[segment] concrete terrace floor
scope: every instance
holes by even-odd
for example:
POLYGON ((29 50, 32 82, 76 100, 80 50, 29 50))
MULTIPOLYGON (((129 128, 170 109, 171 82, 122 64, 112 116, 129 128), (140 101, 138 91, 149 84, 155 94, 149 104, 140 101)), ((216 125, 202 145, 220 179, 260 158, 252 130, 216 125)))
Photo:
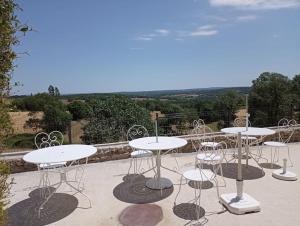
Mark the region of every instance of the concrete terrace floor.
MULTIPOLYGON (((161 197, 142 188, 144 184, 140 183, 130 190, 129 182, 123 182, 123 178, 129 168, 129 159, 91 164, 87 164, 85 172, 85 192, 91 199, 92 207, 88 208, 88 200, 79 193, 75 194, 69 187, 61 187, 46 206, 40 219, 37 216, 36 211, 39 194, 37 187, 39 180, 39 172, 27 172, 12 175, 14 182, 11 191, 10 202, 8 206, 8 213, 11 220, 10 226, 38 226, 42 225, 69 226, 116 226, 120 225, 133 226, 154 226, 156 221, 162 220, 155 225, 168 226, 184 225, 190 221, 177 217, 173 211, 174 200, 179 188, 177 184, 180 179, 180 175, 163 170, 162 175, 172 180, 174 184, 174 190, 170 189, 167 193, 163 193, 164 200, 155 201, 161 197), (131 203, 141 198, 140 194, 149 194, 148 202, 157 201, 149 205, 138 205, 131 203), (136 192, 137 196, 131 197, 127 190, 136 192), (135 221, 140 222, 135 225, 135 221), (144 221, 149 223, 140 223, 144 221)), ((256 177, 258 179, 245 180, 244 190, 260 202, 262 212, 243 215, 234 215, 227 211, 218 213, 222 208, 218 202, 215 188, 206 189, 202 190, 201 206, 205 210, 208 221, 206 225, 239 226, 237 225, 252 226, 283 225, 300 226, 300 181, 287 182, 278 180, 272 177, 272 169, 265 169, 265 175, 262 176, 259 169, 253 160, 250 160, 250 172, 244 176, 256 177)), ((289 144, 294 163, 294 167, 289 169, 300 176, 300 143, 289 144)), ((193 167, 195 153, 188 154, 178 154, 177 158, 182 172, 193 167)), ((179 195, 177 204, 186 202, 194 197, 194 189, 188 185, 183 185, 179 195)), ((235 191, 235 179, 225 178, 227 186, 220 188, 220 193, 230 193, 235 191)), ((176 166, 173 155, 166 155, 162 160, 162 164, 171 168, 176 166)), ((270 152, 264 148, 265 155, 270 160, 270 152)), ((58 175, 54 175, 50 180, 54 182, 58 179, 58 175)), ((150 172, 145 176, 150 177, 154 172, 150 172)), ((282 151, 281 158, 287 153, 282 151)), ((225 177, 229 173, 225 171, 225 177)), ((218 177, 221 184, 222 180, 218 177)), ((178 215, 183 213, 179 211, 178 215)))

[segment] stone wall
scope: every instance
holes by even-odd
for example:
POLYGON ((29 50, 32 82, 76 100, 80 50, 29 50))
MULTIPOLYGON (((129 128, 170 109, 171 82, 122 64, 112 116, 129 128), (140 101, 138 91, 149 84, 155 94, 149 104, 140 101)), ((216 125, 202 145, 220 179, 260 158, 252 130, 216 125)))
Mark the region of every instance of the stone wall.
MULTIPOLYGON (((132 150, 127 142, 122 142, 118 143, 104 144, 99 145, 95 145, 99 151, 95 155, 89 158, 89 163, 101 162, 114 160, 125 159, 130 157, 130 153, 132 150)), ((27 163, 22 160, 20 155, 17 157, 4 160, 10 164, 12 173, 17 173, 27 171, 37 170, 37 167, 33 164, 27 163)), ((192 146, 191 140, 196 138, 193 136, 182 136, 182 138, 187 139, 188 143, 187 145, 179 149, 178 152, 185 153, 193 152, 194 150, 192 146)), ((215 140, 218 142, 225 141, 230 148, 230 143, 228 139, 224 134, 219 132, 220 133, 214 133, 215 140)), ((295 131, 295 132, 290 142, 300 142, 300 128, 295 131)), ((274 140, 278 139, 278 134, 273 134, 275 135, 265 137, 264 140, 274 140)), ((86 161, 82 161, 83 164, 86 161)))

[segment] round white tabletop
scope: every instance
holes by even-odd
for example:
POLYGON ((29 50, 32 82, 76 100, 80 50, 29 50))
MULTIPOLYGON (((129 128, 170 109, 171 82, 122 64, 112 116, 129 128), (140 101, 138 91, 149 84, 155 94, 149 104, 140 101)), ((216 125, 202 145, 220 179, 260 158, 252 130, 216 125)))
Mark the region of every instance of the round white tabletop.
POLYGON ((24 156, 23 159, 24 161, 36 164, 46 164, 64 162, 72 161, 81 159, 86 158, 96 153, 97 152, 97 148, 90 145, 61 145, 59 146, 53 146, 36 150, 29 153, 24 156))
POLYGON ((157 151, 162 150, 174 149, 182 147, 186 145, 187 143, 188 142, 184 139, 175 137, 167 137, 159 136, 158 138, 158 142, 156 142, 156 137, 148 137, 140 138, 130 141, 129 144, 132 148, 136 149, 147 150, 157 151))
POLYGON ((275 134, 275 131, 267 128, 252 127, 248 127, 248 131, 246 128, 247 127, 227 127, 229 128, 225 128, 221 129, 222 132, 230 134, 238 134, 236 133, 241 132, 242 135, 251 136, 265 136, 275 134))

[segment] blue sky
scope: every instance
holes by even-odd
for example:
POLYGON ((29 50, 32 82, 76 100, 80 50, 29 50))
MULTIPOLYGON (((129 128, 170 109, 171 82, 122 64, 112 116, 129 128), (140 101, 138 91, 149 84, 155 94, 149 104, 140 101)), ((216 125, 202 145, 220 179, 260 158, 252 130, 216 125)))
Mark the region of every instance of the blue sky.
POLYGON ((62 93, 106 92, 194 88, 224 86, 250 86, 252 80, 265 71, 272 71, 282 73, 291 77, 300 73, 300 25, 300 0, 111 0, 63 1, 59 0, 43 1, 19 1, 23 11, 18 13, 21 19, 37 30, 26 35, 17 49, 18 52, 28 51, 29 55, 23 55, 17 61, 18 66, 13 75, 14 80, 22 82, 23 86, 14 91, 14 94, 28 94, 46 91, 50 83, 58 87, 62 93))

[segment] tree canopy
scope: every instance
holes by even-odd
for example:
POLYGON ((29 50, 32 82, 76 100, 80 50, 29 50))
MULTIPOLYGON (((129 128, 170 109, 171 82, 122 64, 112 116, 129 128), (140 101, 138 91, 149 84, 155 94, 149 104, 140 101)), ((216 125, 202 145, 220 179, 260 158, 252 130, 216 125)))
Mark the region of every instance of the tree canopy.
POLYGON ((87 118, 90 115, 91 111, 91 107, 89 105, 82 101, 75 101, 68 105, 68 109, 71 114, 72 114, 73 120, 78 120, 87 118))
POLYGON ((153 125, 150 119, 149 112, 144 108, 139 106, 132 100, 126 97, 122 96, 113 96, 108 98, 105 100, 93 100, 89 102, 91 109, 91 115, 88 119, 88 123, 84 129, 84 134, 82 138, 84 142, 90 144, 110 142, 120 141, 125 139, 127 130, 133 125, 136 124, 144 125, 149 131, 153 131, 153 125))
POLYGON ((62 109, 64 106, 62 102, 56 97, 48 94, 46 93, 40 93, 33 96, 30 96, 22 98, 14 99, 12 103, 12 106, 17 108, 18 110, 27 111, 45 111, 46 106, 51 105, 51 106, 55 106, 62 109))
POLYGON ((235 117, 235 115, 234 115, 238 109, 240 109, 243 102, 242 96, 236 92, 234 91, 227 91, 225 94, 218 97, 216 103, 215 107, 216 109, 220 114, 220 120, 224 121, 224 126, 230 126, 230 124, 235 117))
MULTIPOLYGON (((20 8, 14 0, 1 0, 0 3, 0 146, 2 146, 2 140, 7 134, 11 132, 11 126, 10 119, 8 114, 8 110, 9 110, 5 101, 5 98, 9 96, 9 92, 11 87, 10 83, 13 70, 15 66, 13 61, 17 58, 17 54, 14 47, 19 44, 19 33, 25 33, 30 30, 28 26, 21 23, 16 15, 16 11, 20 8)), ((0 185, 1 183, 0 192, 0 225, 5 225, 4 207, 6 203, 5 199, 7 196, 9 189, 9 184, 8 180, 9 172, 9 168, 2 160, 0 163, 0 185)))
POLYGON ((293 83, 288 77, 278 73, 265 72, 260 75, 257 79, 253 81, 249 96, 249 110, 252 120, 255 125, 266 126, 276 125, 279 120, 284 117, 291 118, 293 117, 293 111, 295 104, 295 100, 294 96, 292 92, 293 83))

